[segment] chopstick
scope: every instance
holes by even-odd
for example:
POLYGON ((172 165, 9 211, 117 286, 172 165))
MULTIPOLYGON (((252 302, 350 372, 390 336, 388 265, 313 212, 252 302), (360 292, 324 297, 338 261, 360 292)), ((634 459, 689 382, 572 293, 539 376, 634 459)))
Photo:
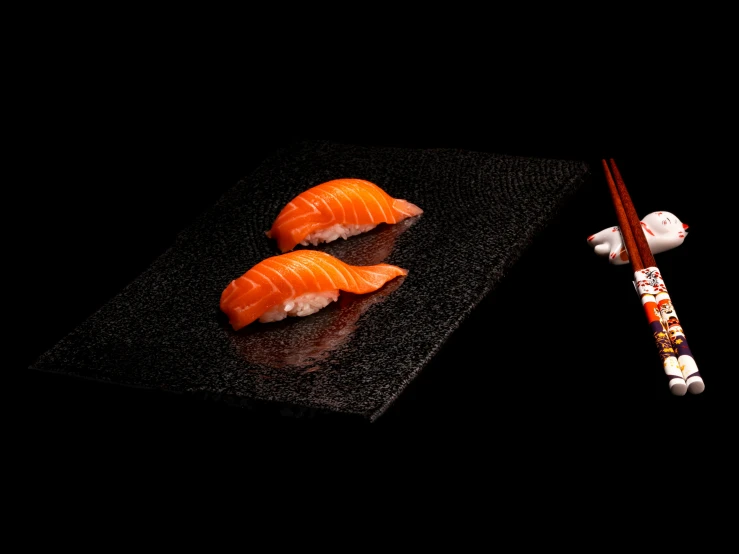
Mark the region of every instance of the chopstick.
POLYGON ((630 236, 631 246, 624 235, 624 240, 634 273, 636 286, 656 340, 659 344, 665 370, 670 378, 670 390, 677 395, 685 395, 685 386, 691 394, 698 394, 704 391, 705 386, 664 282, 648 243, 632 201, 614 159, 610 158, 611 172, 603 159, 603 165, 623 235, 625 228, 630 236), (669 337, 672 348, 672 355, 667 350, 667 346, 661 346, 665 331, 669 337), (674 373, 674 357, 676 357, 683 384, 674 373), (632 260, 632 252, 636 254, 636 258, 632 260), (653 321, 658 318, 660 323, 653 321))
MULTIPOLYGON (((616 214, 618 223, 631 266, 635 276, 637 292, 640 296, 663 366, 664 371, 668 378, 668 383, 672 394, 679 396, 684 396, 688 388, 679 365, 675 350, 673 349, 669 334, 662 321, 654 294, 649 293, 654 291, 643 285, 649 284, 641 277, 645 267, 635 238, 636 234, 633 230, 622 199, 606 160, 602 159, 602 164, 616 214)), ((643 235, 643 231, 639 227, 638 232, 643 235)))

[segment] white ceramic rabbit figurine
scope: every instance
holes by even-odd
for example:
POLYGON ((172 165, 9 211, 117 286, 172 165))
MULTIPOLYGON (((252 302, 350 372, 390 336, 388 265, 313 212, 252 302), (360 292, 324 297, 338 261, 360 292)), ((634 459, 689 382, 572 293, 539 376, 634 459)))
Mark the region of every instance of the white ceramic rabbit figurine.
MULTIPOLYGON (((652 253, 656 254, 676 247, 682 244, 687 234, 688 225, 684 224, 673 213, 661 211, 650 213, 641 220, 641 225, 652 253)), ((624 246, 620 228, 618 226, 607 228, 587 238, 588 243, 594 250, 596 254, 602 257, 608 257, 611 264, 616 265, 626 264, 629 260, 628 255, 624 246)))

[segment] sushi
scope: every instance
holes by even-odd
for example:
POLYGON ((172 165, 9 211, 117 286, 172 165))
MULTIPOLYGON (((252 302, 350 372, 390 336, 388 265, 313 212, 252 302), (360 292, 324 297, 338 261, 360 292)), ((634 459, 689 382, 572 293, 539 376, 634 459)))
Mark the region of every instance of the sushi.
POLYGON ((408 270, 385 263, 366 266, 350 265, 324 252, 305 249, 270 257, 258 263, 241 276, 229 283, 221 294, 220 309, 227 315, 230 325, 236 331, 258 320, 263 323, 282 320, 289 316, 305 316, 315 313, 338 299, 340 291, 364 294, 380 289, 387 282, 399 276, 407 275, 408 270))
POLYGON ((423 213, 422 209, 406 200, 394 198, 374 183, 361 179, 345 178, 327 181, 303 192, 294 198, 280 211, 269 230, 265 233, 268 238, 276 240, 279 250, 284 253, 293 249, 299 244, 305 246, 334 241, 341 237, 345 239, 370 230, 382 223, 394 224, 423 213))

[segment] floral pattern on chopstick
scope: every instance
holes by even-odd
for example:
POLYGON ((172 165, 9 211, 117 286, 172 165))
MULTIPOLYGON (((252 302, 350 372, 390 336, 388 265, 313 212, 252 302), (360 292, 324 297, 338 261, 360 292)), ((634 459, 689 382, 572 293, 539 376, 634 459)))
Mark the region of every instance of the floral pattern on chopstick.
POLYGON ((661 292, 666 292, 666 287, 660 273, 659 269, 655 267, 648 267, 635 272, 635 280, 637 291, 641 294, 647 293, 650 294, 655 295, 661 292))

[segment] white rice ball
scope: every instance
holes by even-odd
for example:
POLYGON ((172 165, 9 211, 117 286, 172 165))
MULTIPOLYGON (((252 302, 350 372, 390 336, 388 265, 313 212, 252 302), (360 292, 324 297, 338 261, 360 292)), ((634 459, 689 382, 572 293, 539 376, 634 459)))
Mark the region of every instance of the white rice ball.
POLYGON ((263 323, 283 320, 288 316, 294 316, 303 317, 314 313, 322 309, 331 303, 337 301, 339 296, 339 289, 317 293, 307 293, 298 297, 289 299, 265 312, 258 320, 263 323))
POLYGON ((311 245, 315 246, 321 243, 331 242, 340 238, 346 239, 352 236, 369 231, 378 225, 374 224, 360 225, 351 224, 347 225, 337 224, 328 228, 317 231, 308 235, 300 244, 306 246, 311 245))

